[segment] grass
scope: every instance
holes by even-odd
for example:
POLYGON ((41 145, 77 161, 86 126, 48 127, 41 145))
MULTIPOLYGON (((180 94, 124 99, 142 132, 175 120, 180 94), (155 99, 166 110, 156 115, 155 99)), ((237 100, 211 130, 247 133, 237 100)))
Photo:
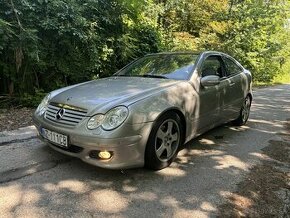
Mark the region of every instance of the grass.
POLYGON ((289 84, 290 84, 290 71, 287 73, 280 74, 273 78, 273 80, 269 82, 258 82, 254 81, 253 86, 258 88, 261 87, 265 87, 274 85, 289 84))
POLYGON ((285 73, 277 76, 273 79, 273 83, 284 84, 289 84, 290 82, 290 71, 289 73, 285 73))
POLYGON ((288 60, 283 66, 280 70, 280 72, 278 72, 277 76, 274 77, 273 82, 273 83, 280 84, 290 84, 290 61, 288 60))

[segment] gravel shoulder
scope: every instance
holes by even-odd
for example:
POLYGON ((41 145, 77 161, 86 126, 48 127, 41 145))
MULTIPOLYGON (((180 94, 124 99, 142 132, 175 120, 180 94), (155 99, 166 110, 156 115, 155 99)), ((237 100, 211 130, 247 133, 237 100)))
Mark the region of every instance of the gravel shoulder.
POLYGON ((286 133, 281 134, 281 140, 268 140, 268 146, 262 149, 261 156, 261 162, 250 169, 249 173, 245 177, 237 186, 235 192, 231 193, 226 196, 227 202, 219 206, 219 217, 281 217, 286 218, 290 217, 290 120, 289 118, 285 124, 285 129, 286 133))

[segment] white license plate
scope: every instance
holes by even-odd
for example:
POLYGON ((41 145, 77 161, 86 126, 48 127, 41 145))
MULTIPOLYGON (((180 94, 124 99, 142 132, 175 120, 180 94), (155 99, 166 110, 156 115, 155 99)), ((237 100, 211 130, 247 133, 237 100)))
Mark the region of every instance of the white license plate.
POLYGON ((49 141, 56 144, 61 146, 64 147, 68 147, 68 137, 65 135, 48 130, 49 129, 42 128, 42 133, 43 137, 47 139, 49 141))

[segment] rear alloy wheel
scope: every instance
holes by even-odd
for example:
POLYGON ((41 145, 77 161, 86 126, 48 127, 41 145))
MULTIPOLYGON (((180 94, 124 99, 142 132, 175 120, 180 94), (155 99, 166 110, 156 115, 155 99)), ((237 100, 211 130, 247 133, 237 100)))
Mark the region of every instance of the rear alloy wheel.
POLYGON ((251 99, 249 95, 245 98, 245 99, 242 107, 240 113, 239 117, 234 121, 234 124, 240 126, 246 124, 247 121, 249 117, 251 105, 251 99))
POLYGON ((176 157, 178 148, 181 144, 182 140, 182 132, 181 121, 178 115, 172 112, 170 112, 160 117, 153 127, 147 143, 145 157, 145 166, 151 169, 158 170, 166 167, 170 165, 174 158, 176 157))

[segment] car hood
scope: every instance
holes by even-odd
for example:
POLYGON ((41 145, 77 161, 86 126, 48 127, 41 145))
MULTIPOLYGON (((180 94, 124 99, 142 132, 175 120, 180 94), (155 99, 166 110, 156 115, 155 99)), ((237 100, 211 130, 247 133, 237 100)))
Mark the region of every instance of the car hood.
POLYGON ((175 80, 152 78, 130 77, 111 77, 102 79, 95 80, 77 85, 75 85, 55 95, 50 101, 51 102, 64 104, 81 108, 88 109, 88 115, 91 115, 95 113, 104 113, 108 110, 114 107, 119 105, 123 105, 127 106, 134 103, 155 93, 161 91, 178 83, 182 81, 175 80))

